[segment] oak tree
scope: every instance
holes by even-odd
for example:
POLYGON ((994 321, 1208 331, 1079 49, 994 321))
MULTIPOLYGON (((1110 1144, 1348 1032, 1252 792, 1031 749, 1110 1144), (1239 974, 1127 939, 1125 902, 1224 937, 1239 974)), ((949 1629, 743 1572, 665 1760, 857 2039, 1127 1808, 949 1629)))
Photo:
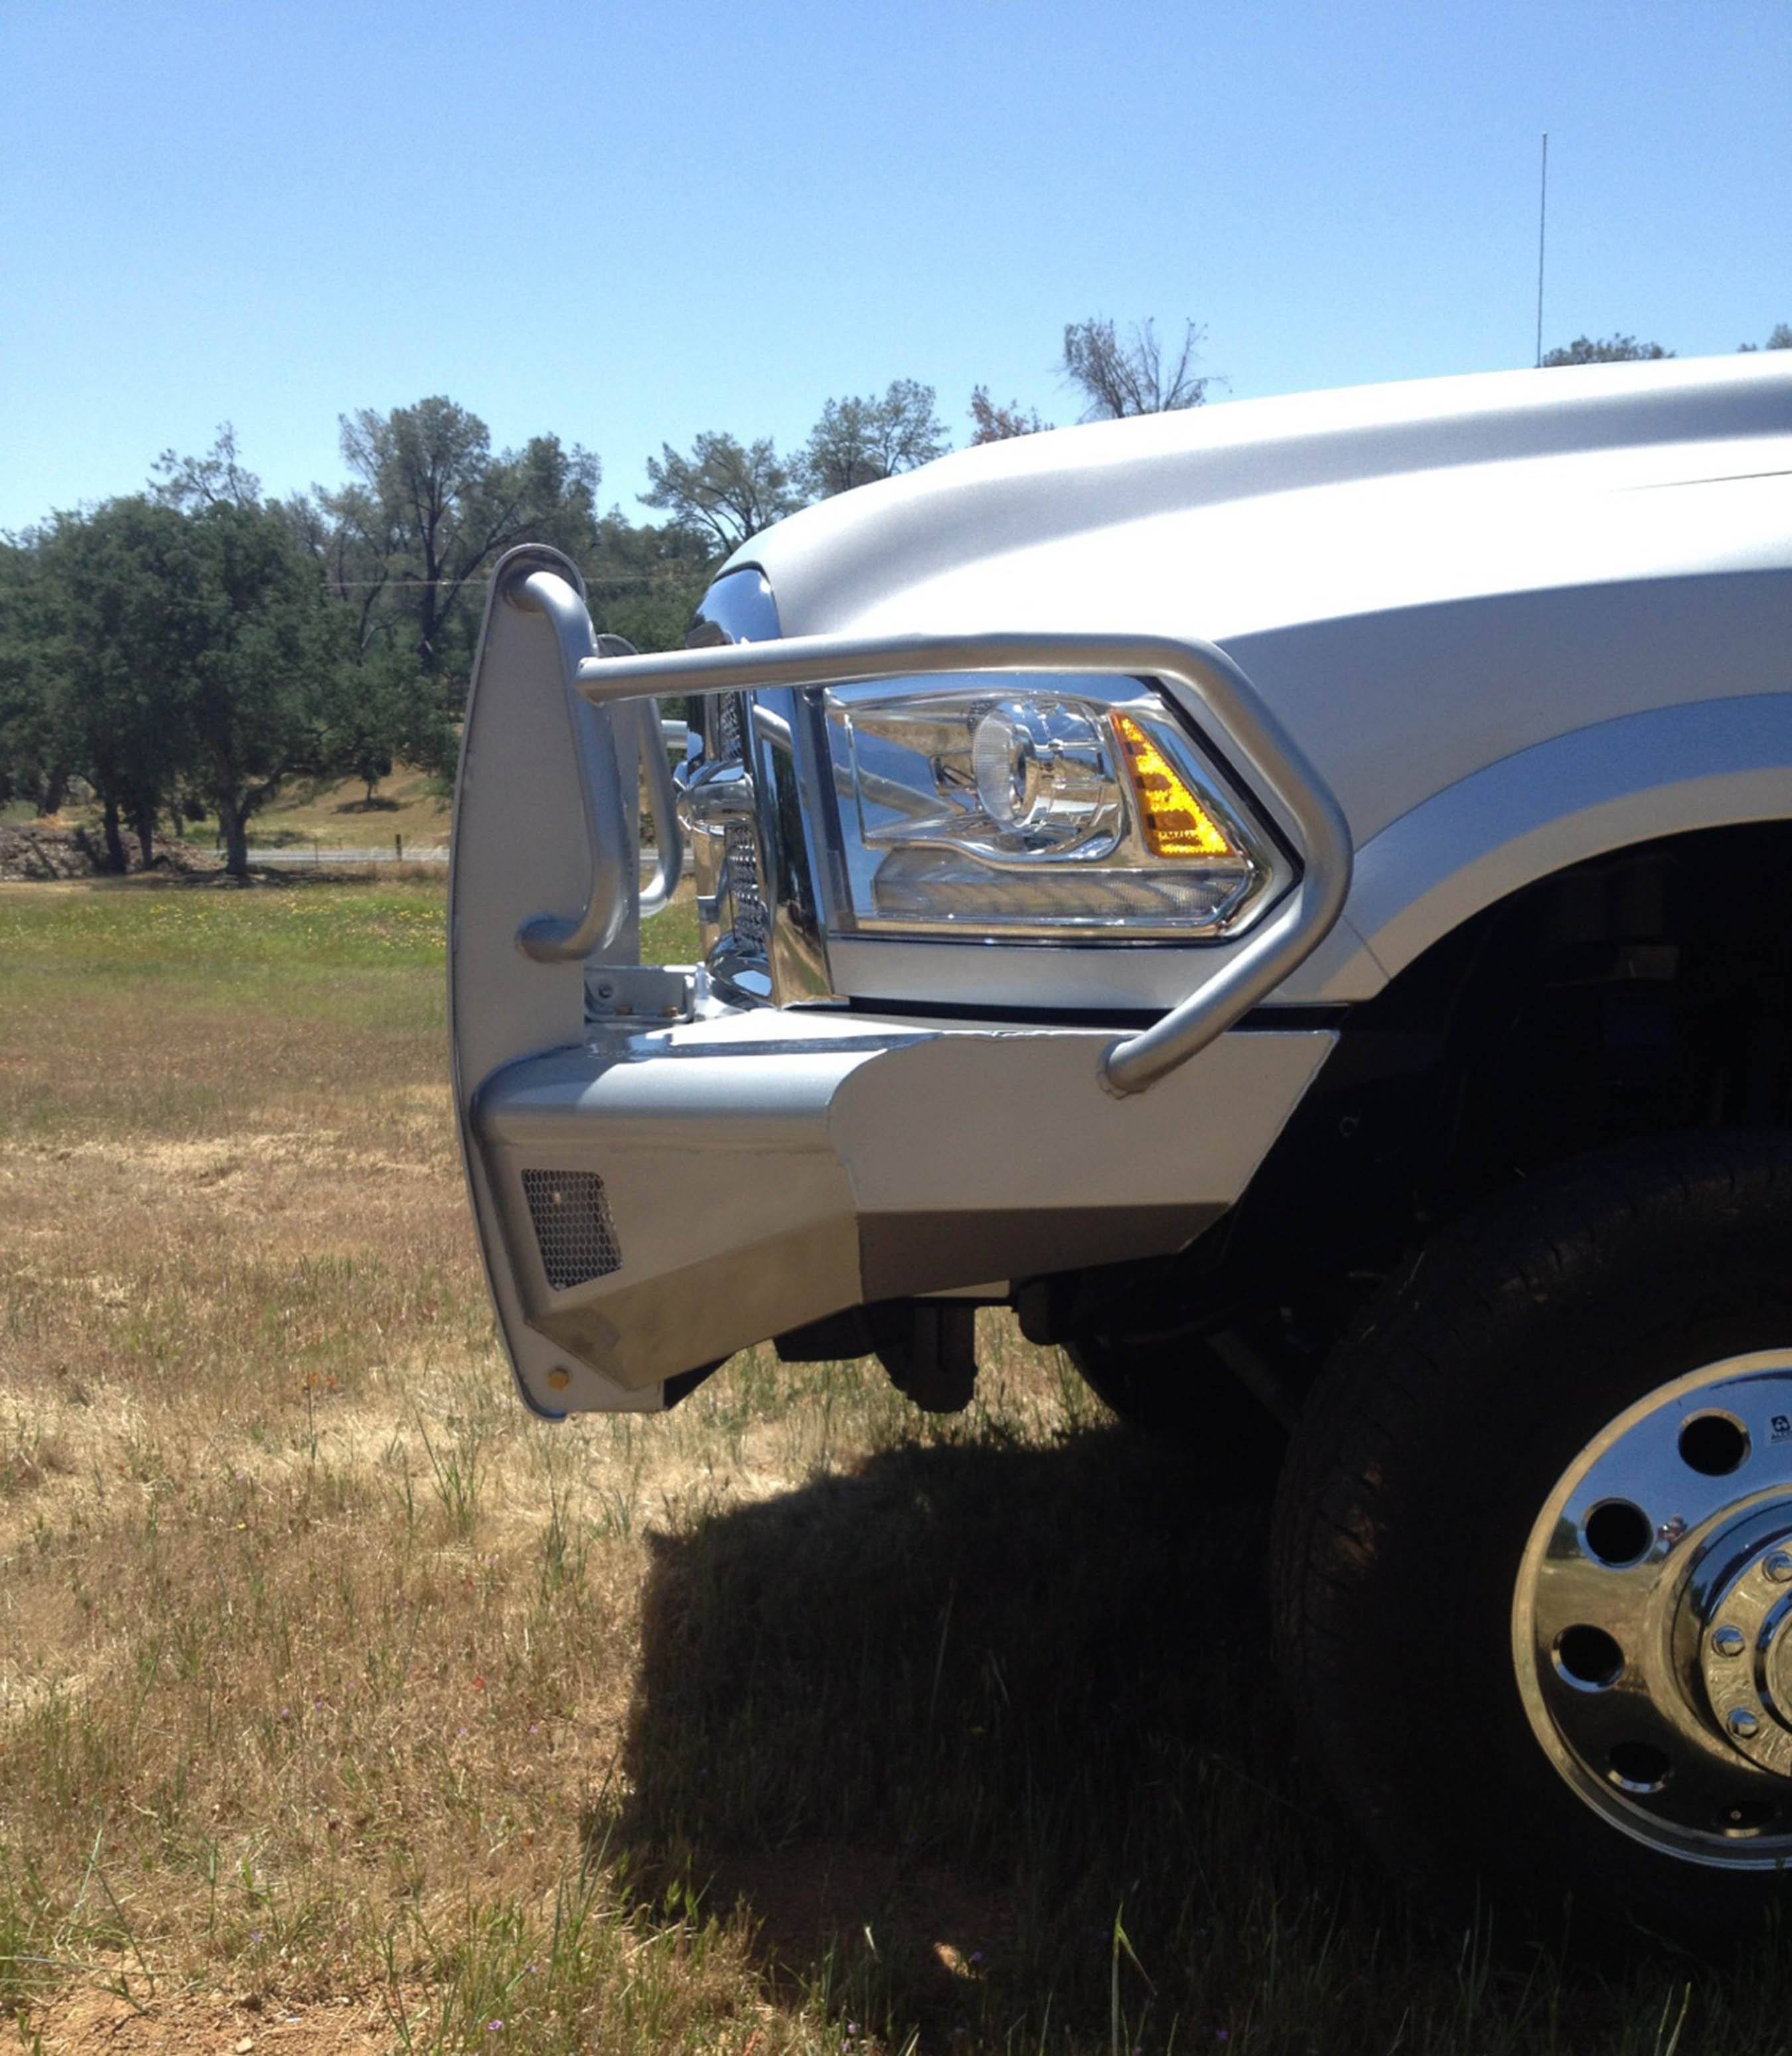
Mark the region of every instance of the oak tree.
POLYGON ((794 469, 800 483, 813 499, 828 497, 918 468, 944 453, 950 445, 947 433, 936 411, 936 389, 910 379, 893 381, 884 393, 828 400, 794 469))
POLYGON ((1060 365, 1065 381, 1083 397, 1085 421, 1118 419, 1189 409, 1204 404, 1213 376, 1196 374, 1192 369, 1206 330, 1191 320, 1185 322, 1181 342, 1173 355, 1159 343, 1153 319, 1135 324, 1123 338, 1111 318, 1098 316, 1065 326, 1060 365))
POLYGON ((769 437, 745 445, 733 436, 713 431, 698 433, 688 455, 663 444, 660 457, 646 460, 650 489, 640 496, 644 504, 669 514, 671 528, 695 541, 717 558, 725 557, 754 534, 778 520, 801 504, 787 465, 778 457, 769 437))

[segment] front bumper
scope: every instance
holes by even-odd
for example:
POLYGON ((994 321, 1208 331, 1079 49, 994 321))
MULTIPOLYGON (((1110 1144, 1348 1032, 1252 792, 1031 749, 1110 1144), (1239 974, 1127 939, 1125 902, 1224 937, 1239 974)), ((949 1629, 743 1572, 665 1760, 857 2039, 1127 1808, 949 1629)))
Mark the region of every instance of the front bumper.
POLYGON ((1332 1045, 1324 1030, 1232 1034, 1220 1039, 1149 1094, 1118 1101, 1099 1085, 1100 1032, 906 1028, 835 1016, 785 1014, 769 1040, 763 1018, 738 1014, 524 1061, 500 1071, 478 1093, 472 1123, 518 1306, 531 1333, 551 1345, 531 1398, 552 1410, 606 1406, 787 1330, 866 1302, 975 1288, 1002 1299, 1014 1279, 1179 1248, 1236 1199, 1332 1045))

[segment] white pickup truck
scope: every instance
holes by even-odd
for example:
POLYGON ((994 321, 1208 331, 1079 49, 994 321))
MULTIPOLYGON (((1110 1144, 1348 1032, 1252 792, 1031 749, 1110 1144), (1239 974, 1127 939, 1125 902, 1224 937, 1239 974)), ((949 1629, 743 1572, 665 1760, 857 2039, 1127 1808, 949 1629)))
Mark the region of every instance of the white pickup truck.
POLYGON ((971 451, 804 512, 753 540, 715 580, 684 652, 643 657, 593 631, 574 566, 544 549, 514 552, 496 574, 469 705, 454 830, 450 947, 455 1089, 479 1239, 522 1397, 540 1414, 669 1406, 734 1351, 769 1340, 791 1360, 874 1354, 921 1406, 962 1406, 972 1390, 975 1307, 1009 1303, 1030 1338, 1061 1344, 1120 1414, 1187 1444, 1192 1498, 1280 1466, 1272 1599, 1291 1692, 1339 1794, 1394 1862, 1719 1932, 1761 1916, 1792 1850, 1792 356, 1490 375, 1301 397, 1046 433, 971 451), (689 860, 705 960, 680 969, 639 964, 639 920, 676 889, 689 860), (686 700, 694 739, 674 776, 653 695, 686 700))

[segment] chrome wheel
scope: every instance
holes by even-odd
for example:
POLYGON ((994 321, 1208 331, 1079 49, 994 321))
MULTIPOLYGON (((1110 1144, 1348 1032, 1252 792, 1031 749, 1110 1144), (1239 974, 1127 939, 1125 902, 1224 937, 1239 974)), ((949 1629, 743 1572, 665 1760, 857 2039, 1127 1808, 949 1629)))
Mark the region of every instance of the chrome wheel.
POLYGON ((1667 1855, 1731 1869, 1771 1869, 1792 1859, 1792 1350, 1728 1358, 1661 1387, 1612 1421, 1576 1458, 1545 1504, 1522 1556, 1512 1609, 1513 1649, 1520 1689, 1533 1733, 1557 1770, 1587 1805, 1629 1836, 1667 1855))

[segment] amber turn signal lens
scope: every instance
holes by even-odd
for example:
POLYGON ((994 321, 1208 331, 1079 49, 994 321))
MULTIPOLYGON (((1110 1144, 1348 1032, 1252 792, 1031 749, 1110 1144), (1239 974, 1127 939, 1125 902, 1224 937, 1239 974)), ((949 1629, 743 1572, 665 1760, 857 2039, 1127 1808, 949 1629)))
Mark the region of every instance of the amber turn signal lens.
POLYGON ((1141 726, 1124 712, 1113 717, 1139 804, 1145 842, 1154 855, 1171 860, 1238 856, 1227 835, 1200 802, 1183 778, 1141 726))

